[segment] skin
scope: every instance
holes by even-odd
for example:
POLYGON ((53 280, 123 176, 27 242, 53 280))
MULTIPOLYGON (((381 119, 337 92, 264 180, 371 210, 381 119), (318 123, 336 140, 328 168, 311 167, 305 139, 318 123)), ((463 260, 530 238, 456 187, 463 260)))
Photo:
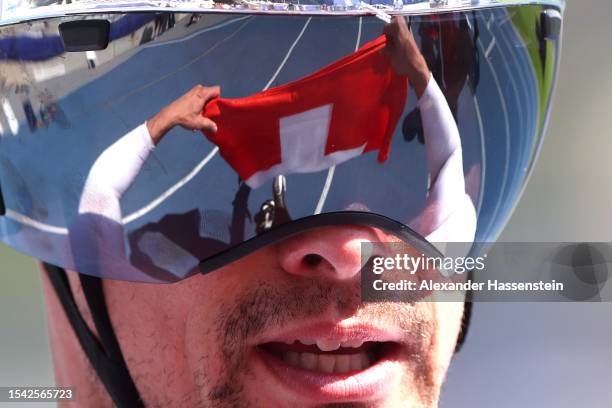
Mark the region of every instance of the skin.
MULTIPOLYGON (((370 227, 336 226, 313 230, 264 248, 206 275, 198 275, 178 283, 162 285, 103 280, 103 286, 111 320, 128 367, 146 406, 261 407, 312 407, 322 405, 282 385, 256 358, 257 345, 287 329, 322 322, 338 329, 357 324, 370 324, 398 335, 399 352, 391 369, 393 374, 384 391, 360 402, 336 401, 325 406, 418 407, 435 407, 459 335, 463 303, 437 302, 394 303, 360 303, 361 243, 365 241, 398 241, 393 237, 370 227)), ((87 361, 44 273, 43 279, 57 384, 76 388, 78 406, 112 406, 112 402, 87 361)), ((146 123, 156 145, 173 126, 214 131, 217 125, 200 115, 203 105, 221 93, 219 87, 209 88, 199 85, 161 111, 146 123)), ((393 40, 387 51, 396 70, 410 76, 412 85, 421 96, 430 74, 422 67, 420 55, 410 50, 415 45, 403 19, 396 19, 384 31, 393 40)), ((90 314, 75 272, 68 272, 69 280, 81 313, 93 331, 90 314)))
POLYGON ((409 29, 404 18, 395 17, 390 24, 385 25, 383 32, 387 40, 387 46, 382 52, 390 58, 391 64, 398 73, 406 76, 410 79, 410 83, 419 98, 422 96, 427 86, 431 74, 426 62, 417 45, 412 34, 409 29))
POLYGON ((210 100, 220 96, 220 86, 206 87, 202 85, 196 85, 195 87, 163 109, 158 113, 147 121, 147 126, 150 136, 156 146, 166 134, 175 126, 180 126, 186 129, 195 131, 202 130, 213 132, 217 132, 217 125, 211 120, 201 115, 202 108, 210 100))

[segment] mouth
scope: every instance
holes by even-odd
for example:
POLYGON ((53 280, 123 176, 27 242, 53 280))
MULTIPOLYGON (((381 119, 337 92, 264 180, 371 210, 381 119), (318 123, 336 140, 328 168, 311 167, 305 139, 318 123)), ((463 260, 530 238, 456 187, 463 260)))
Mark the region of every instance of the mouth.
POLYGON ((280 385, 298 398, 320 403, 368 401, 383 395, 397 380, 401 375, 400 355, 403 345, 391 336, 371 328, 362 327, 301 330, 298 334, 288 334, 257 345, 255 354, 280 385))
POLYGON ((378 342, 355 340, 344 342, 325 339, 298 339, 293 342, 287 343, 272 342, 263 344, 259 346, 262 351, 277 359, 284 361, 289 366, 315 372, 330 374, 344 374, 352 372, 357 372, 367 369, 384 358, 398 344, 391 342, 378 342))

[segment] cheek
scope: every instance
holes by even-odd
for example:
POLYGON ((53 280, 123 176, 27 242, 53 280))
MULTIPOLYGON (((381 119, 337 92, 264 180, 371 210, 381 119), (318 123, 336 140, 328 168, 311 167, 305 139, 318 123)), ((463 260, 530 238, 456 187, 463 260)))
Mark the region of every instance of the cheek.
POLYGON ((440 376, 439 381, 443 379, 454 353, 457 340, 461 327, 461 323, 463 315, 464 304, 459 302, 436 302, 431 304, 433 309, 437 326, 435 330, 434 339, 432 347, 435 352, 432 357, 434 358, 434 363, 439 369, 438 375, 440 376))
POLYGON ((204 387, 209 378, 219 378, 225 370, 225 362, 221 351, 223 333, 219 323, 223 321, 226 312, 233 303, 234 294, 237 290, 237 281, 230 278, 238 274, 226 267, 205 276, 194 277, 191 283, 191 291, 186 296, 185 302, 189 304, 187 312, 183 318, 185 335, 184 352, 190 371, 196 379, 198 389, 204 387))
POLYGON ((178 296, 182 297, 177 301, 181 303, 182 317, 185 326, 186 352, 190 354, 208 355, 207 359, 210 365, 218 366, 224 364, 220 352, 225 335, 225 329, 223 324, 229 316, 236 313, 235 309, 244 295, 264 279, 272 285, 274 281, 278 279, 278 268, 275 253, 272 248, 267 247, 206 275, 194 276, 183 283, 187 289, 178 296))
POLYGON ((415 315, 422 319, 427 334, 424 341, 420 346, 419 355, 409 357, 410 362, 407 366, 407 372, 403 379, 402 392, 398 392, 398 396, 405 399, 404 403, 390 406, 438 407, 438 401, 447 371, 454 352, 457 336, 459 332, 463 307, 463 303, 441 302, 417 302, 415 306, 415 315), (407 400, 411 403, 406 405, 407 400))
POLYGON ((187 393, 193 386, 188 374, 189 368, 185 358, 185 325, 188 309, 182 300, 188 291, 182 284, 163 285, 137 284, 115 281, 104 281, 105 297, 114 329, 130 372, 141 394, 149 404, 153 405, 167 398, 171 399, 187 393))

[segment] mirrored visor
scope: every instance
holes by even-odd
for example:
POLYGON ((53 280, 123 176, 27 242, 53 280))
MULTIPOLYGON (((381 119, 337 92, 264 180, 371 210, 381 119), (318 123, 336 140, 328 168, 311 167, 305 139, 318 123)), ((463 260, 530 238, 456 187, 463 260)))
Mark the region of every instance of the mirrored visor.
POLYGON ((538 4, 406 17, 398 32, 385 30, 385 23, 373 16, 290 16, 139 13, 54 18, 0 28, 0 186, 5 212, 0 218, 0 237, 7 245, 44 261, 93 276, 143 282, 176 282, 203 270, 208 272, 253 251, 305 230, 327 225, 364 224, 382 229, 416 246, 433 249, 430 242, 491 242, 499 235, 524 186, 538 150, 547 119, 557 65, 560 31, 548 19, 560 18, 559 12, 538 4), (67 52, 57 29, 62 23, 104 18, 109 24, 109 44, 102 50, 67 52), (218 130, 193 131, 192 123, 179 120, 186 98, 197 85, 220 87, 220 95, 207 99, 199 114, 215 122, 218 130), (173 118, 155 141, 152 118, 173 118))

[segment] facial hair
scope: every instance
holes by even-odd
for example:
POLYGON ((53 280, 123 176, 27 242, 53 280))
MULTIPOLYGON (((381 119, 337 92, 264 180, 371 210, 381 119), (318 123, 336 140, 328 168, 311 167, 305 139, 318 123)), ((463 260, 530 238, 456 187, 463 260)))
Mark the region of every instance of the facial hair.
MULTIPOLYGON (((410 379, 422 384, 422 388, 428 388, 434 380, 432 369, 426 362, 424 358, 430 345, 436 323, 413 304, 384 302, 372 303, 362 303, 360 297, 360 281, 343 284, 314 280, 301 280, 288 282, 274 282, 274 286, 260 280, 235 296, 234 303, 221 305, 222 313, 215 328, 216 344, 221 345, 219 349, 211 352, 223 362, 222 376, 216 374, 214 380, 209 373, 197 373, 201 383, 212 383, 212 387, 205 387, 208 392, 202 399, 208 401, 205 406, 218 407, 247 408, 253 406, 261 406, 265 401, 253 405, 247 402, 242 378, 254 375, 246 364, 249 351, 248 341, 271 328, 280 328, 291 322, 310 319, 335 309, 335 315, 342 319, 357 317, 363 321, 373 321, 383 327, 390 327, 405 332, 410 342, 410 360, 417 366, 414 372, 419 378, 410 379)), ((364 407, 368 404, 334 404, 330 406, 355 407, 364 407)))

